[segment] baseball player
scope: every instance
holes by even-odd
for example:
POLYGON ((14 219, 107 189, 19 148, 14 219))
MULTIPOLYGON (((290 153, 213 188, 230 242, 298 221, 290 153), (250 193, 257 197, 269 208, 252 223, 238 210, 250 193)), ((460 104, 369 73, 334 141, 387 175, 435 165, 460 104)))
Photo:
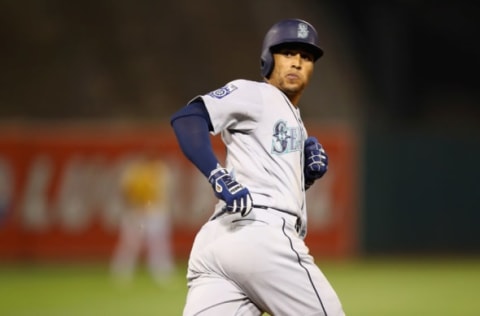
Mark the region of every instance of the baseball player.
POLYGON ((120 181, 120 189, 127 208, 122 215, 118 241, 113 254, 111 264, 111 271, 116 281, 127 284, 133 277, 134 271, 144 248, 150 273, 156 282, 161 285, 166 281, 173 271, 174 267, 173 253, 170 244, 171 234, 169 208, 171 204, 168 188, 171 176, 167 164, 161 160, 155 152, 149 151, 145 155, 139 157, 128 164, 122 174, 120 181))
POLYGON ((261 315, 265 313, 272 315, 327 315, 331 316, 344 315, 341 304, 334 290, 314 261, 304 241, 307 224, 305 191, 327 172, 328 158, 318 139, 308 136, 297 104, 312 75, 315 62, 324 54, 317 42, 317 32, 310 23, 297 19, 287 19, 274 24, 266 33, 261 54, 261 73, 264 81, 235 80, 212 92, 196 97, 171 117, 171 123, 180 146, 187 158, 206 176, 219 200, 210 219, 197 234, 190 254, 187 277, 189 289, 183 315, 261 315), (226 147, 226 158, 223 165, 214 155, 208 134, 220 134, 226 147))

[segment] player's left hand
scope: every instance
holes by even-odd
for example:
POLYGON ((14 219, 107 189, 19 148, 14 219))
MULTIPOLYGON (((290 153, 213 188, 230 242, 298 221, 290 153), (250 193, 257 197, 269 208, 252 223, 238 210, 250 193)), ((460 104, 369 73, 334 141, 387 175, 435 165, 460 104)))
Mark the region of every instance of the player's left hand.
POLYGON ((315 137, 309 137, 305 140, 304 147, 305 165, 304 169, 305 183, 305 188, 308 189, 314 182, 316 180, 320 178, 327 172, 328 168, 328 157, 325 151, 322 146, 315 137))
POLYGON ((212 187, 217 198, 221 199, 226 202, 226 208, 227 212, 232 213, 240 212, 242 216, 248 215, 252 209, 253 205, 252 198, 248 189, 236 181, 233 176, 229 173, 227 169, 220 167, 212 171, 208 179, 212 187))

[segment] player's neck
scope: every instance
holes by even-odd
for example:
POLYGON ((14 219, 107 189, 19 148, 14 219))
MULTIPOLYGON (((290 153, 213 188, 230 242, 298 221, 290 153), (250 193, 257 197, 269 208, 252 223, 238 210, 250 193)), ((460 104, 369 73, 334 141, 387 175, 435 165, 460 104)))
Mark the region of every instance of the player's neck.
POLYGON ((296 92, 292 92, 279 89, 285 94, 285 95, 293 106, 297 108, 301 97, 301 93, 296 92))
POLYGON ((294 107, 298 107, 299 102, 301 95, 299 94, 294 95, 296 96, 289 96, 287 93, 287 96, 291 103, 294 107))
POLYGON ((290 89, 285 86, 274 81, 270 79, 267 79, 266 82, 272 85, 282 92, 289 100, 291 104, 295 107, 298 107, 299 102, 302 95, 303 89, 290 89))

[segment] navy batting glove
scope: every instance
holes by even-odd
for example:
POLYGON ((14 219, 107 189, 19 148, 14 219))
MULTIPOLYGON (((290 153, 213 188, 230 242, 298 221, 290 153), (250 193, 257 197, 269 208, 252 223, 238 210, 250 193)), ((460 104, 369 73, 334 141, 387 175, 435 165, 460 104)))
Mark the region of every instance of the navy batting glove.
POLYGON ((248 189, 233 179, 230 173, 224 168, 217 168, 212 171, 208 179, 213 188, 216 197, 226 202, 226 208, 227 212, 234 213, 239 212, 243 216, 248 215, 252 209, 252 199, 248 189))
POLYGON ((304 169, 305 183, 305 188, 308 189, 316 180, 320 178, 327 172, 328 166, 328 157, 325 151, 322 146, 315 137, 309 137, 305 140, 304 147, 305 165, 304 169))

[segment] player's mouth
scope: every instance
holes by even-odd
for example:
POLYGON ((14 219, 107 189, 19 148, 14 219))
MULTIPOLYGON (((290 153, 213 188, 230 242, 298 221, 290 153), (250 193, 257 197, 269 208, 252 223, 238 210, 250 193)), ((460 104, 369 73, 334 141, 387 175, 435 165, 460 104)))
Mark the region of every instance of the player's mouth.
POLYGON ((300 78, 297 74, 293 73, 288 73, 286 76, 286 78, 290 81, 295 81, 300 79, 300 78))

